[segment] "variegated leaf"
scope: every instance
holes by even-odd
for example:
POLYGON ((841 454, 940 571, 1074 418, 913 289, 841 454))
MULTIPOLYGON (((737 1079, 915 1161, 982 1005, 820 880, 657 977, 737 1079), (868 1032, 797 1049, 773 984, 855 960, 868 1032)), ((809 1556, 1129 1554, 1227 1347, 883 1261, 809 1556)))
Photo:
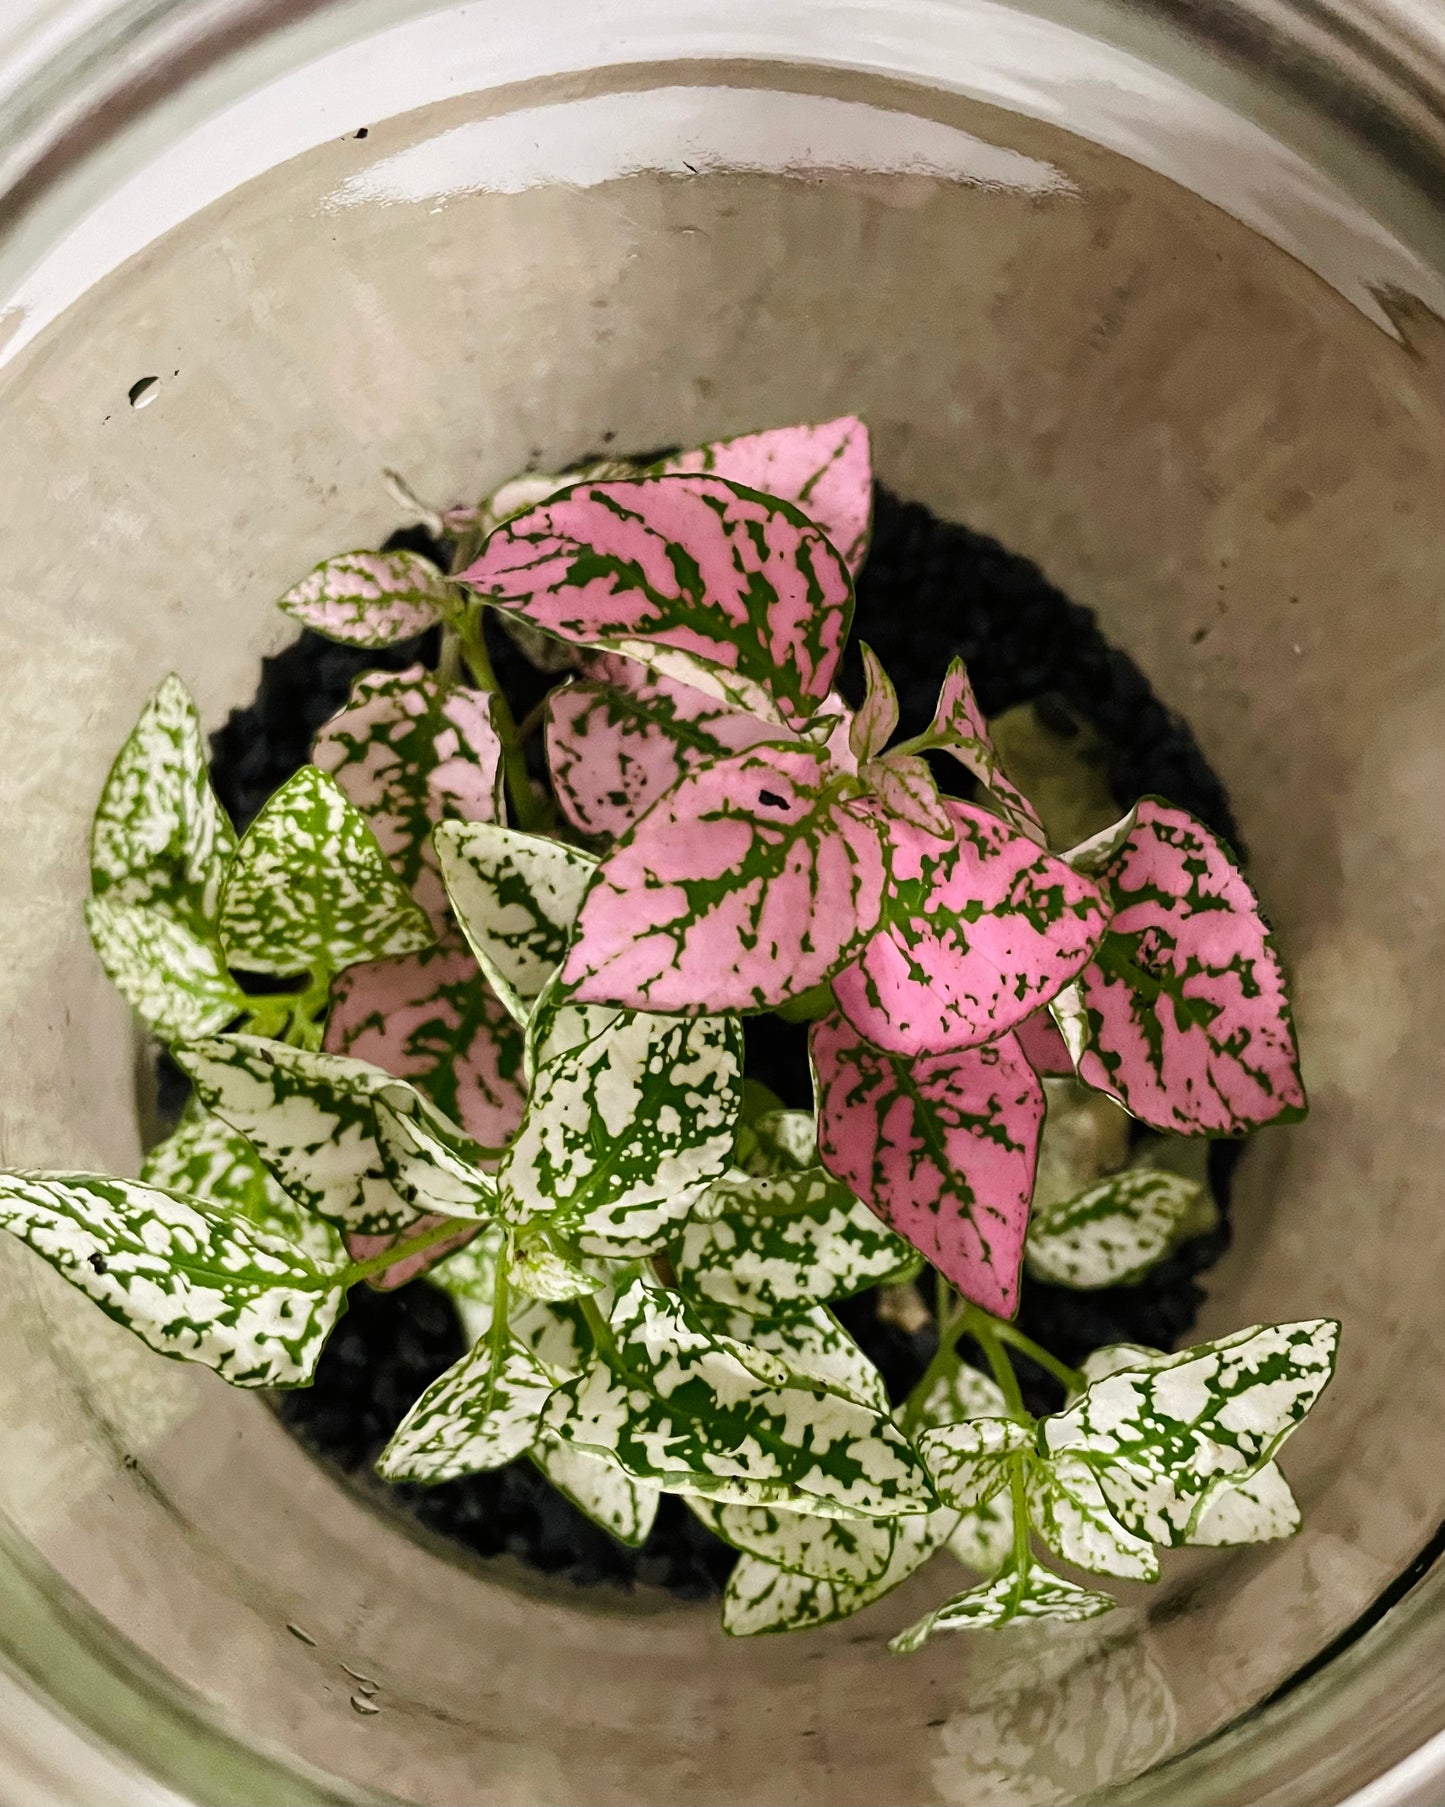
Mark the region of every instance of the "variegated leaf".
POLYGON ((822 1164, 930 1261, 972 1302, 1005 1317, 1014 1309, 1043 1108, 1042 1086, 1010 1035, 979 1049, 912 1062, 873 1049, 836 1013, 813 1025, 811 1044, 822 1164))
POLYGON ((1032 1429, 1013 1419, 998 1417, 976 1417, 927 1431, 917 1445, 941 1499, 963 1513, 980 1507, 1008 1486, 1019 1456, 1033 1447, 1032 1429))
POLYGON ((71 1283, 160 1354, 210 1367, 236 1387, 295 1387, 309 1382, 326 1339, 345 1308, 343 1270, 319 1267, 289 1241, 145 1183, 81 1174, 0 1175, 0 1226, 19 1237, 71 1283))
POLYGON ((401 884, 362 815, 334 783, 314 766, 300 769, 267 804, 246 833, 226 876, 221 899, 220 936, 231 962, 242 969, 268 973, 295 973, 321 968, 333 972, 356 963, 415 952, 435 939, 429 919, 401 884))
POLYGON ((1035 1212, 1029 1230, 1025 1254, 1030 1270, 1043 1280, 1081 1290, 1126 1283, 1142 1274, 1165 1254, 1178 1235, 1180 1225, 1198 1201, 1200 1186, 1173 1173, 1139 1169, 1116 1174, 1070 1199, 1035 1212))
MULTIPOLYGON (((856 1520, 845 1521, 849 1529, 889 1532, 892 1542, 884 1570, 861 1583, 803 1575, 753 1554, 745 1554, 731 1575, 723 1602, 723 1630, 739 1637, 813 1628, 851 1616, 898 1586, 945 1544, 969 1566, 986 1573, 997 1567, 1012 1543, 1011 1513, 992 1502, 964 1515, 951 1508, 864 1524, 856 1520)), ((962 1418, 1005 1411, 1003 1397, 993 1382, 962 1363, 935 1381, 921 1407, 919 1419, 926 1426, 955 1422, 962 1418)), ((701 1514, 706 1521, 717 1508, 707 1505, 701 1514)))
POLYGON ((627 657, 765 719, 786 724, 809 717, 828 692, 851 619, 853 598, 848 570, 827 540, 799 509, 710 475, 677 475, 579 485, 498 527, 463 577, 493 606, 521 617, 564 641, 627 657))
POLYGON ((1114 1516, 1093 1470, 1083 1458, 1064 1454, 1046 1463, 1035 1461, 1027 1465, 1025 1491, 1031 1524, 1045 1545, 1056 1555, 1082 1569, 1107 1576, 1153 1582, 1160 1574, 1158 1559, 1151 1544, 1124 1528, 1114 1516))
POLYGON ((376 1140, 374 1100, 404 1088, 379 1069, 349 1058, 306 1051, 261 1038, 237 1035, 210 1039, 176 1049, 175 1058, 191 1080, 202 1104, 250 1141, 263 1161, 299 1206, 331 1221, 344 1231, 382 1235, 413 1225, 418 1213, 393 1187, 376 1140))
POLYGON ((729 1164, 740 1100, 742 1042, 740 1024, 728 1016, 689 1020, 615 1011, 597 1006, 564 1006, 541 1053, 531 1098, 523 1123, 499 1170, 502 1214, 513 1223, 547 1222, 590 1254, 644 1254, 668 1241, 697 1198, 729 1164))
POLYGON ((297 1206, 261 1161, 249 1142, 217 1117, 201 1109, 192 1100, 175 1132, 149 1151, 142 1166, 141 1181, 177 1196, 195 1201, 211 1213, 236 1215, 259 1229, 295 1245, 320 1268, 339 1265, 345 1258, 341 1239, 332 1225, 297 1206))
POLYGON ((977 1630, 1046 1619, 1073 1624, 1115 1610, 1117 1602, 1031 1563, 1021 1572, 1010 1565, 991 1581, 953 1597, 891 1640, 889 1648, 899 1654, 916 1651, 937 1631, 977 1630))
POLYGON ((581 1374, 563 1383, 547 1407, 546 1425, 566 1441, 611 1460, 633 1477, 722 1503, 779 1504, 822 1516, 886 1517, 923 1511, 933 1503, 925 1474, 909 1444, 883 1414, 790 1368, 786 1361, 748 1344, 712 1334, 678 1295, 635 1280, 620 1296, 610 1318, 613 1347, 598 1353, 581 1374))
POLYGON ((661 1489, 632 1479, 613 1465, 561 1441, 545 1430, 529 1452, 529 1457, 550 1483, 595 1523, 627 1547, 641 1547, 651 1531, 661 1497, 661 1489))
POLYGON ((540 991, 565 958, 571 930, 596 863, 592 856, 562 843, 501 826, 451 823, 438 828, 434 841, 451 903, 462 929, 492 987, 517 1022, 525 1023, 540 991))
POLYGON ((731 1572, 723 1598, 722 1627, 728 1636, 744 1637, 813 1629, 851 1616, 895 1589, 941 1546, 944 1526, 958 1516, 950 1510, 890 1521, 892 1548, 888 1563, 880 1575, 863 1584, 829 1581, 791 1571, 753 1555, 744 1554, 731 1572))
POLYGON ((719 1537, 738 1550, 795 1573, 857 1589, 879 1579, 890 1565, 901 1521, 895 1519, 821 1518, 767 1506, 717 1505, 710 1501, 708 1521, 719 1537))
POLYGON ((376 1140, 386 1174, 397 1194, 421 1213, 487 1221, 496 1215, 497 1183, 481 1166, 489 1152, 450 1124, 411 1088, 398 1085, 392 1093, 378 1092, 372 1098, 376 1140))
POLYGON ((886 1229, 866 1206, 820 1167, 768 1177, 755 1177, 734 1171, 715 1182, 697 1219, 687 1224, 674 1258, 683 1286, 736 1309, 765 1316, 779 1316, 902 1277, 917 1269, 918 1259, 911 1247, 886 1229))
POLYGON ((365 673, 356 681, 349 706, 321 729, 312 754, 315 765, 330 775, 365 816, 385 856, 440 932, 446 925, 446 898, 430 835, 440 821, 491 822, 501 819, 501 744, 492 719, 493 699, 486 693, 461 686, 445 690, 432 674, 419 664, 400 672, 365 673))
POLYGON ((1269 1462, 1316 1401, 1332 1376, 1340 1326, 1327 1319, 1251 1328, 1143 1367, 1122 1368, 1093 1383, 1062 1412, 1041 1422, 1040 1443, 1046 1455, 1076 1452, 1095 1470, 1111 1511, 1125 1528, 1153 1543, 1173 1547, 1189 1541, 1217 1483, 1247 1481, 1269 1462))
POLYGON ((872 467, 868 430, 862 421, 852 415, 819 424, 784 427, 738 437, 666 457, 651 468, 657 472, 709 472, 792 503, 821 528, 855 575, 866 553, 872 510, 872 467))
POLYGON ((888 1391, 883 1377, 827 1306, 817 1306, 785 1318, 769 1319, 727 1309, 703 1297, 691 1297, 686 1303, 707 1329, 783 1359, 792 1370, 873 1409, 886 1413, 889 1409, 888 1391))
POLYGON ((570 822, 586 834, 619 836, 691 769, 779 736, 779 727, 627 659, 600 654, 587 661, 588 680, 557 689, 548 700, 546 743, 549 769, 559 804, 570 822))
POLYGON ((360 551, 328 558, 280 598, 278 607, 304 625, 334 641, 357 646, 382 647, 416 636, 442 618, 454 594, 442 572, 429 560, 414 552, 400 550, 391 552, 360 551))
POLYGON ((882 754, 898 725, 899 709, 896 691, 886 671, 867 643, 859 643, 864 668, 866 689, 863 703, 849 726, 849 748, 860 766, 882 754))
POLYGON ((383 1479, 434 1484, 468 1474, 498 1468, 528 1451, 540 1435, 540 1419, 556 1380, 524 1345, 512 1338, 502 1343, 488 1336, 428 1388, 408 1412, 376 1465, 383 1479))
POLYGON ((1283 972, 1255 897, 1222 843, 1183 811, 1147 798, 1120 846, 1100 863, 1102 881, 1111 893, 1116 910, 1098 959, 1080 978, 1075 1009, 1058 1017, 1083 1081, 1119 1099, 1136 1117, 1158 1129, 1185 1134, 1237 1134, 1269 1122, 1298 1120, 1306 1106, 1283 972))
POLYGON ((886 815, 930 836, 951 841, 954 835, 953 818, 925 761, 919 756, 899 753, 870 761, 860 769, 859 776, 886 815))
POLYGON ((1108 915, 1100 890, 1090 880, 983 810, 950 800, 945 806, 954 828, 947 842, 898 819, 884 825, 890 876, 880 926, 833 983, 840 1010, 876 1046, 898 1054, 942 1054, 994 1039, 1023 1021, 1082 971, 1104 936, 1108 915))
POLYGON ((434 947, 400 958, 352 967, 334 984, 324 1043, 327 1052, 350 1055, 415 1086, 485 1149, 500 1150, 511 1139, 520 1123, 526 1102, 522 1032, 484 981, 471 955, 454 931, 434 947))
MULTIPOLYGON (((1300 1525, 1299 1509, 1278 1464, 1271 1461, 1242 1481, 1225 1478, 1215 1482, 1198 1508, 1186 1542, 1192 1546, 1215 1547, 1272 1540, 1293 1535, 1300 1525)), ((1140 1345, 1118 1344, 1094 1350, 1082 1363, 1082 1371, 1091 1383, 1128 1368, 1159 1367, 1175 1359, 1170 1354, 1140 1345)))
POLYGON ((835 806, 830 786, 832 769, 824 752, 799 745, 771 744, 692 771, 619 840, 597 868, 583 901, 562 978, 580 1000, 686 1013, 774 1008, 826 979, 877 921, 884 885, 878 823, 835 806))
POLYGON ((1010 779, 1001 764, 962 659, 955 659, 946 673, 930 733, 932 743, 951 754, 989 791, 1003 819, 1015 830, 1042 845, 1048 840, 1035 808, 1010 779))
POLYGON ((108 774, 92 825, 90 851, 92 893, 116 906, 134 905, 152 908, 199 933, 215 919, 225 867, 235 850, 235 834, 209 783, 203 732, 196 707, 184 683, 172 673, 153 692, 108 774))
POLYGON ((166 1041, 183 1041, 219 1030, 246 1012, 249 1001, 232 979, 217 944, 161 909, 120 902, 115 892, 86 900, 86 921, 95 950, 108 977, 149 1028, 166 1041))

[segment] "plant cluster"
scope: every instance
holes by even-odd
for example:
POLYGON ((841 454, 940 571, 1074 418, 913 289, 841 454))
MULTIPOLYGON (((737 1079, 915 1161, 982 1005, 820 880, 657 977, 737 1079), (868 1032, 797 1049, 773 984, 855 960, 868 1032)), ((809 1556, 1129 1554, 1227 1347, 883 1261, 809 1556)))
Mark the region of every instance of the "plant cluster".
POLYGON ((865 646, 866 692, 856 710, 834 688, 869 526, 872 469, 863 425, 851 419, 737 439, 657 462, 519 479, 478 507, 426 518, 455 548, 450 573, 411 551, 329 558, 281 600, 294 618, 349 645, 387 646, 439 625, 440 664, 364 677, 313 753, 239 839, 211 791, 197 710, 178 678, 159 686, 114 765, 95 818, 88 927, 107 972, 192 1081, 192 1103, 136 1181, 70 1173, 3 1176, 0 1221, 151 1346, 249 1388, 305 1385, 355 1283, 391 1288, 425 1271, 460 1302, 474 1346, 417 1401, 379 1461, 384 1477, 431 1483, 530 1456, 558 1487, 625 1543, 645 1538, 662 1492, 676 1492, 739 1553, 722 1616, 735 1635, 810 1627, 856 1612, 946 1547, 980 1578, 894 1641, 907 1650, 942 1628, 1103 1614, 1114 1601, 1049 1566, 1151 1581, 1161 1548, 1278 1538, 1299 1521, 1275 1454, 1331 1377, 1338 1327, 1324 1320, 1252 1328, 1179 1354, 1114 1346, 1074 1371, 1013 1325, 1021 1265, 1078 1288, 1136 1278, 1187 1232, 1201 1189, 1149 1153, 1032 1202, 1047 1100, 1052 1132, 1090 1087, 1154 1130, 1205 1138, 1299 1117, 1305 1108, 1283 976, 1253 896, 1225 846, 1186 813, 1152 797, 1085 844, 1059 852, 1001 762, 961 662, 946 671, 932 725, 900 743, 894 686, 865 646), (937 1297, 938 1351, 913 1393, 897 1405, 828 1307, 860 1289, 916 1282, 927 1262, 937 1297), (816 1110, 791 1110, 743 1073, 742 1016, 768 1012, 809 1027, 816 1110), (483 618, 492 615, 563 679, 521 731, 493 678, 483 618), (1024 1408, 1011 1351, 1055 1375, 1064 1403, 1039 1421, 1024 1408), (550 786, 533 781, 524 742, 542 728, 550 786), (971 801, 939 790, 939 759, 962 768, 971 801))

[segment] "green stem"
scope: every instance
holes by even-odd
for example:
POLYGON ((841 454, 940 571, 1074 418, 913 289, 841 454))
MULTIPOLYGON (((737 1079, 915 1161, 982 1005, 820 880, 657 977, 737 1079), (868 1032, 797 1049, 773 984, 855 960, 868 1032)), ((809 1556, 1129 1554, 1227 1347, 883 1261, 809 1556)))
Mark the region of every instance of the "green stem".
POLYGON ((1088 1383, 1082 1372, 1069 1366, 1007 1321, 994 1319, 994 1334, 1038 1365, 1060 1382, 1069 1393, 1083 1392, 1088 1383))
POLYGON ((918 754, 937 747, 941 744, 937 737, 929 730, 886 749, 890 756, 905 756, 918 754))
POLYGON ((1000 1321, 977 1306, 969 1304, 963 1310, 963 1326, 981 1348, 996 1382, 1004 1396, 1010 1415, 1020 1422, 1031 1426, 1034 1421, 1024 1403, 1016 1374, 999 1338, 1000 1321))
POLYGON ((459 613, 456 624, 461 656, 476 686, 492 697, 492 720, 502 746, 504 770, 508 794, 518 828, 540 834, 555 825, 550 803, 539 796, 530 779, 515 718, 495 675, 483 631, 480 607, 474 604, 459 613))
POLYGON ((494 1292, 491 1323, 488 1332, 493 1372, 497 1373, 505 1353, 509 1332, 510 1270, 512 1255, 512 1243, 509 1235, 500 1253, 495 1271, 494 1292))
POLYGON ((939 1345, 919 1381, 906 1397, 899 1419, 900 1427, 905 1435, 911 1435, 918 1423, 927 1400, 940 1379, 947 1374, 956 1359, 955 1346, 966 1326, 969 1307, 964 1306, 954 1317, 948 1317, 944 1311, 939 1315, 939 1345))
POLYGON ((365 1279, 426 1250, 447 1239, 455 1236, 467 1226, 457 1219, 446 1219, 407 1241, 399 1242, 375 1255, 358 1262, 351 1263, 343 1270, 341 1278, 343 1287, 347 1289, 365 1279))
POLYGON ((583 1295, 578 1301, 598 1353, 611 1360, 616 1360, 617 1348, 608 1320, 604 1316, 593 1295, 583 1295))

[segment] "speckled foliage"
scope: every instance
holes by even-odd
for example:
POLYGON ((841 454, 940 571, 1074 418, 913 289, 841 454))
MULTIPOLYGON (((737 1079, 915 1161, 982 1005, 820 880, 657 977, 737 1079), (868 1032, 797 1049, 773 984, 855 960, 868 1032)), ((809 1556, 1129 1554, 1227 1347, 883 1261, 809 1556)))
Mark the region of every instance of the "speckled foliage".
POLYGON ((176 679, 161 685, 117 762, 97 813, 90 923, 99 954, 194 1088, 185 1116, 135 1183, 65 1173, 0 1177, 0 1221, 160 1352, 206 1363, 239 1385, 304 1386, 357 1284, 395 1292, 425 1272, 467 1330, 391 1414, 369 1454, 388 1483, 439 1492, 528 1468, 622 1548, 688 1522, 737 1553, 722 1614, 732 1636, 805 1629, 863 1610, 944 1548, 981 1578, 894 1641, 907 1650, 940 1630, 1101 1615, 1113 1602, 1049 1568, 1152 1581, 1162 1548, 1287 1535, 1299 1516, 1275 1455, 1329 1381, 1339 1330, 1325 1321, 1257 1328, 1177 1356, 1118 1337, 1076 1368, 1014 1321, 1024 1271, 1085 1295, 1138 1281, 1213 1210, 1198 1168, 1128 1134, 1122 1112, 1193 1133, 1238 1132, 1304 1108, 1283 980, 1255 900, 1219 839, 1182 809, 1147 798, 1119 822, 1031 802, 1030 755, 989 720, 964 662, 939 660, 941 690, 924 705, 865 644, 855 708, 838 689, 873 510, 866 429, 851 417, 558 476, 523 474, 475 505, 425 511, 457 544, 411 543, 329 559, 281 599, 284 610, 376 660, 275 793, 248 801, 239 842, 208 785, 196 712, 176 679), (858 1297, 880 1287, 897 1323, 932 1324, 928 1359, 901 1387, 852 1335, 858 1297), (771 1014, 810 1043, 812 1110, 743 1069, 771 1014), (488 616, 562 683, 511 706, 488 653, 488 616), (1018 1361, 1046 1371, 1059 1390, 1039 1414, 1018 1361), (418 630, 439 634, 435 670, 406 643, 418 630))

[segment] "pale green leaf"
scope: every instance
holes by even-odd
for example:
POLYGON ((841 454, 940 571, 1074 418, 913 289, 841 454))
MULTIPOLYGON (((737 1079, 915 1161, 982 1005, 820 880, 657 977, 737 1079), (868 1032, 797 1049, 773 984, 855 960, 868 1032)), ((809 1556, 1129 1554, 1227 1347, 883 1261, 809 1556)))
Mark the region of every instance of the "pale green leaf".
POLYGON ((426 1389, 407 1414, 376 1465, 384 1479, 432 1484, 501 1466, 530 1450, 540 1432, 540 1416, 556 1382, 528 1348, 511 1338, 500 1347, 489 1336, 426 1389))
POLYGON ((345 1232, 381 1235, 401 1230, 416 1219, 419 1211, 394 1188, 378 1143, 374 1105, 377 1097, 403 1095, 407 1088, 378 1069, 348 1057, 309 1052, 259 1038, 238 1035, 215 1038, 175 1050, 175 1058, 192 1081, 201 1103, 245 1137, 298 1206, 330 1220, 345 1232))
POLYGON ((574 1255, 557 1247, 543 1234, 529 1238, 525 1233, 516 1240, 510 1267, 511 1282, 519 1291, 534 1299, 549 1302, 561 1302, 595 1294, 607 1285, 609 1280, 608 1264, 595 1258, 574 1255))
POLYGON ((990 1581, 953 1597, 891 1640, 889 1648, 898 1654, 918 1650, 936 1631, 975 1630, 1046 1619, 1072 1623, 1100 1616, 1116 1608, 1117 1602, 1031 1563, 1022 1574, 1010 1566, 990 1581))
POLYGON ((209 1210, 236 1215, 260 1229, 296 1245, 320 1267, 334 1265, 346 1259, 341 1239, 331 1224, 297 1206, 264 1165, 249 1142, 220 1119, 203 1110, 192 1099, 177 1130, 149 1151, 140 1174, 145 1183, 197 1202, 209 1210))
POLYGON ((1043 1280, 1080 1290, 1129 1283, 1162 1258, 1177 1239, 1180 1227, 1195 1207, 1201 1188, 1175 1174, 1139 1169, 1115 1174, 1068 1200, 1034 1212, 1028 1232, 1026 1258, 1030 1271, 1043 1280))
POLYGON ((184 1041, 219 1030, 246 1012, 249 1002, 231 977, 214 940, 200 936, 185 923, 155 908, 120 902, 114 893, 86 900, 86 921, 95 950, 109 978, 149 1028, 167 1041, 184 1041))
POLYGON ((397 878, 364 817, 331 779, 312 765, 301 768, 266 805, 248 830, 226 875, 221 898, 220 937, 232 963, 247 971, 292 974, 320 968, 333 973, 353 964, 419 951, 435 939, 428 917, 397 878))
POLYGON ((160 1354, 210 1367, 235 1386, 292 1387, 308 1383, 327 1337, 346 1307, 341 1269, 322 1269, 295 1245, 240 1220, 143 1182, 65 1173, 0 1175, 0 1226, 21 1238, 71 1283, 160 1354))
POLYGON ((195 704, 182 681, 172 673, 154 691, 110 770, 92 825, 90 856, 93 893, 116 904, 149 906, 200 932, 216 916, 223 873, 236 845, 233 828, 214 795, 208 779, 204 737, 195 704))
POLYGON ((1283 1442, 1303 1419, 1332 1377, 1340 1326, 1330 1320, 1309 1320, 1252 1328, 1144 1366, 1123 1368, 1095 1381, 1062 1412, 1041 1422, 1041 1447, 1048 1456, 1075 1451, 1095 1470, 1111 1510, 1125 1528, 1156 1544, 1175 1547, 1189 1540, 1218 1482, 1248 1481, 1272 1460, 1283 1442))
POLYGON ((436 828, 434 841, 451 905, 477 959, 499 997, 518 1022, 526 1023, 533 1002, 564 959, 573 922, 596 863, 590 855, 564 844, 493 824, 448 822, 436 828))
POLYGON ((699 1211, 699 1219, 686 1225, 675 1259, 682 1285, 728 1306, 766 1316, 778 1316, 917 1272, 921 1259, 844 1186, 819 1167, 757 1178, 734 1170, 715 1183, 699 1211))
POLYGON ((726 1169, 731 1153, 741 1091, 741 1026, 734 1017, 681 1018, 624 1012, 601 1006, 562 1006, 539 1049, 533 1089, 521 1128, 498 1171, 502 1215, 516 1224, 545 1220, 586 1252, 618 1256, 645 1253, 665 1244, 713 1179, 726 1169))
POLYGON ((824 1516, 890 1516, 924 1511, 933 1503, 927 1479, 909 1443, 883 1414, 820 1384, 765 1350, 708 1332, 679 1296, 636 1280, 619 1297, 610 1319, 612 1345, 558 1389, 547 1409, 546 1426, 569 1442, 613 1461, 627 1473, 672 1491, 698 1494, 722 1503, 779 1504, 824 1516))
POLYGON ((338 555, 323 561, 279 599, 278 607, 306 626, 332 640, 353 646, 382 647, 416 636, 441 619, 454 595, 443 573, 431 561, 413 551, 399 550, 390 552, 362 551, 338 555))

